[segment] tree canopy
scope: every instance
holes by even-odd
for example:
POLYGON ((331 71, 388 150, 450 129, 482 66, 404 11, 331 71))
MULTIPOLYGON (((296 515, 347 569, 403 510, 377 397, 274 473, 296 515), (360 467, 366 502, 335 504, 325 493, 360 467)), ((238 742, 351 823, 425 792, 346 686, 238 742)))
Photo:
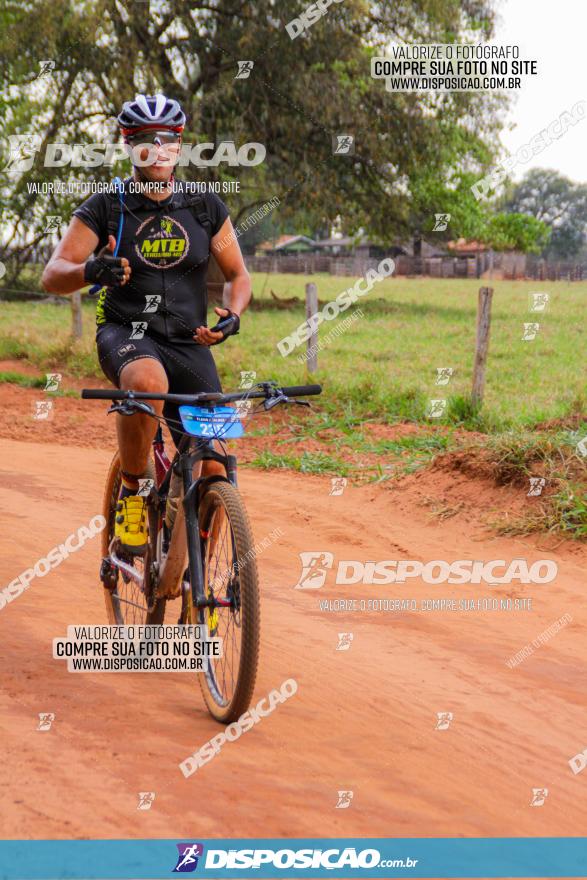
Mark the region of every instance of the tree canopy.
POLYGON ((550 237, 544 251, 546 257, 552 259, 568 259, 577 256, 584 247, 587 228, 587 186, 575 183, 553 170, 545 169, 532 169, 525 176, 520 183, 511 185, 504 200, 504 210, 522 213, 543 222, 550 229, 550 237))
MULTIPOLYGON (((166 93, 180 100, 188 117, 185 142, 258 142, 266 146, 266 161, 254 168, 228 166, 183 169, 180 175, 190 179, 239 180, 241 191, 226 198, 235 224, 272 196, 279 196, 278 221, 305 232, 327 228, 338 218, 347 233, 363 230, 383 243, 412 234, 415 217, 424 231, 436 212, 452 210, 459 219, 457 234, 465 234, 473 203, 459 206, 464 179, 490 164, 504 99, 485 93, 391 93, 370 74, 370 57, 383 54, 390 41, 441 43, 491 38, 494 14, 491 0, 399 0, 393 3, 359 0, 333 3, 321 19, 293 41, 284 26, 307 7, 306 0, 150 0, 84 0, 28 0, 18 3, 9 1, 0 12, 0 53, 4 59, 0 96, 4 118, 3 135, 30 133, 39 137, 43 147, 49 142, 84 143, 119 140, 115 118, 122 104, 138 91, 166 93), (354 155, 335 155, 332 139, 341 134, 354 135, 354 155), (255 62, 248 78, 235 78, 242 59, 255 62), (54 61, 52 74, 38 78, 43 60, 54 61)), ((5 226, 11 229, 11 245, 41 239, 43 216, 59 213, 66 217, 80 197, 30 194, 26 183, 74 177, 111 179, 113 168, 44 168, 38 158, 31 170, 21 175, 3 171, 0 189, 5 226)))

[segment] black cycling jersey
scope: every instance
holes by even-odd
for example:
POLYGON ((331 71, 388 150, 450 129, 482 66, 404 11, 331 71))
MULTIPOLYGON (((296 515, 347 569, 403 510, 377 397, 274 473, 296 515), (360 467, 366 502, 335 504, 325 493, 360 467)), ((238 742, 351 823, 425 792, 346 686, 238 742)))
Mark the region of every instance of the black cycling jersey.
MULTIPOLYGON (((124 182, 123 230, 117 256, 128 258, 131 268, 131 277, 125 286, 104 289, 99 296, 96 313, 97 326, 112 323, 130 327, 134 323, 142 323, 146 335, 173 342, 191 339, 196 328, 206 324, 207 308, 206 276, 209 256, 209 239, 219 231, 228 216, 228 209, 214 193, 201 192, 211 224, 210 232, 199 221, 189 204, 185 187, 176 182, 177 191, 158 203, 142 193, 129 191, 129 180, 124 182)), ((112 197, 106 193, 95 193, 73 212, 100 238, 96 252, 107 243, 112 197)))

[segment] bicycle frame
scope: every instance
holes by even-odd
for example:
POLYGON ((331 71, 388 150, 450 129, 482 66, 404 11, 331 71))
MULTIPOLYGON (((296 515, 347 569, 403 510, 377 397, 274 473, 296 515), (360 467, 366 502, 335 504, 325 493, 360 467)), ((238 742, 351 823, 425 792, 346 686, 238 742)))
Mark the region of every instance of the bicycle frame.
POLYGON ((168 458, 165 451, 161 426, 159 426, 153 443, 158 481, 157 492, 159 499, 167 497, 172 473, 181 473, 184 493, 182 499, 187 535, 187 546, 193 607, 216 607, 217 601, 206 598, 202 560, 202 544, 198 520, 199 502, 202 488, 209 483, 220 481, 228 481, 237 488, 237 464, 235 455, 219 453, 212 446, 212 440, 204 440, 185 435, 181 439, 172 463, 168 458), (193 469, 196 464, 206 461, 216 461, 224 466, 227 476, 218 475, 193 477, 193 469))
MULTIPOLYGON (((121 454, 114 455, 108 474, 103 510, 109 528, 103 535, 104 556, 100 572, 108 616, 116 623, 127 618, 121 609, 121 601, 138 609, 142 619, 154 624, 163 623, 167 601, 182 598, 179 623, 203 624, 211 637, 228 641, 220 656, 208 658, 199 670, 199 682, 208 711, 218 721, 227 725, 240 717, 251 704, 255 687, 259 650, 260 615, 259 582, 253 536, 246 510, 237 490, 237 457, 228 453, 224 440, 242 436, 242 414, 225 405, 242 400, 258 399, 267 413, 280 403, 311 404, 295 398, 322 393, 319 385, 280 387, 274 382, 262 382, 251 388, 225 394, 218 392, 197 392, 193 394, 157 393, 128 390, 82 389, 82 398, 112 401, 109 411, 129 416, 142 411, 159 421, 153 440, 154 478, 140 484, 139 494, 147 495, 148 541, 144 554, 130 560, 136 567, 126 560, 134 554, 117 533, 116 524, 125 520, 114 513, 125 507, 120 502, 121 454), (164 447, 161 419, 148 401, 160 400, 186 405, 179 411, 180 423, 184 428, 171 463, 164 447), (202 475, 200 465, 211 460, 223 465, 225 473, 202 475), (122 597, 118 590, 120 572, 125 585, 134 580, 129 591, 122 585, 122 597)), ((152 478, 153 469, 149 461, 146 471, 152 478)), ((145 505, 139 505, 144 518, 145 505)))
MULTIPOLYGON (((212 445, 214 438, 206 439, 185 433, 182 437, 172 462, 170 462, 164 447, 162 432, 159 424, 153 443, 156 483, 154 508, 157 516, 161 517, 162 501, 167 498, 172 472, 180 474, 184 488, 182 512, 185 518, 186 544, 182 546, 178 538, 174 544, 177 529, 173 529, 171 542, 165 564, 161 572, 157 572, 157 592, 164 583, 162 591, 155 594, 157 598, 176 598, 178 594, 167 596, 177 585, 176 571, 180 558, 182 563, 187 550, 193 605, 198 608, 219 606, 221 601, 206 598, 202 561, 202 545, 198 520, 199 505, 202 487, 216 481, 226 481, 237 487, 236 456, 218 453, 212 445), (226 470, 226 477, 219 475, 193 477, 194 464, 211 460, 221 463, 226 470)), ((250 389, 226 394, 218 392, 200 392, 193 394, 135 392, 131 390, 83 389, 81 395, 83 399, 109 399, 113 404, 109 411, 130 415, 139 410, 154 416, 153 410, 145 401, 162 400, 177 403, 214 407, 215 404, 227 404, 245 399, 263 400, 263 408, 268 411, 278 404, 294 402, 307 406, 311 404, 294 399, 301 396, 321 394, 321 385, 281 387, 274 382, 262 382, 250 389)), ((122 569, 142 587, 144 580, 129 564, 117 558, 111 546, 108 557, 103 559, 100 575, 105 587, 116 583, 116 569, 122 569)), ((157 523, 157 535, 161 525, 160 518, 157 523)))

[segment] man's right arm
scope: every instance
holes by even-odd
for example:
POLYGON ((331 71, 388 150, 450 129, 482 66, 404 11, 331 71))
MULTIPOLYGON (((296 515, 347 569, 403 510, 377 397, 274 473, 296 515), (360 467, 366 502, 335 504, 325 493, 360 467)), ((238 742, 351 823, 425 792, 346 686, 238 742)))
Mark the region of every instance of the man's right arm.
POLYGON ((73 217, 70 224, 51 257, 45 268, 41 279, 43 287, 48 293, 59 294, 68 294, 86 287, 89 283, 84 279, 85 265, 87 260, 92 256, 99 241, 97 235, 77 217, 73 217))

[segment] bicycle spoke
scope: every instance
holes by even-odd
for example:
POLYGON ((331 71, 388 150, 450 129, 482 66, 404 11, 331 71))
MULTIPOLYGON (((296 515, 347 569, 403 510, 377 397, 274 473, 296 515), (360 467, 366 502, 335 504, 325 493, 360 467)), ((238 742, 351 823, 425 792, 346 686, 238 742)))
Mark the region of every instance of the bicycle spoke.
POLYGON ((118 602, 126 604, 138 609, 143 613, 147 607, 144 605, 139 605, 133 602, 128 599, 123 598, 118 595, 116 595, 118 602))
POLYGON ((235 692, 238 676, 235 671, 240 661, 240 649, 235 618, 238 613, 236 605, 238 597, 233 586, 239 574, 235 570, 236 559, 234 555, 233 537, 229 519, 224 508, 219 506, 214 510, 208 528, 208 534, 205 558, 207 562, 206 569, 208 596, 217 600, 230 599, 230 605, 220 604, 215 606, 212 613, 219 619, 214 633, 223 640, 223 657, 216 661, 210 661, 209 669, 219 694, 226 703, 230 702, 235 692))

